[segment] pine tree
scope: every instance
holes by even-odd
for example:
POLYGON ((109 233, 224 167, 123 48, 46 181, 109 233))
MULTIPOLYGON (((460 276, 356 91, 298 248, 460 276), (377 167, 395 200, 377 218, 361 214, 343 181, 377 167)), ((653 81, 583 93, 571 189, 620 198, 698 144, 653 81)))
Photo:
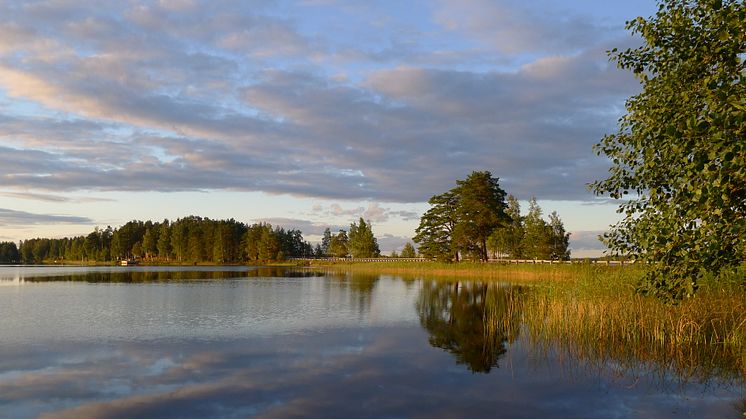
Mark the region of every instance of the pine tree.
POLYGON ((549 217, 549 225, 551 233, 550 246, 551 250, 550 252, 552 259, 565 260, 569 260, 570 256, 569 243, 570 233, 566 232, 562 221, 556 211, 553 211, 549 217))
POLYGON ((416 252, 414 246, 409 242, 407 242, 403 247, 400 254, 400 257, 405 258, 415 258, 416 256, 416 252))
POLYGON ((534 196, 529 202, 529 210, 527 215, 524 220, 524 226, 525 232, 522 245, 526 257, 534 259, 549 259, 551 256, 551 229, 547 223, 542 219, 542 211, 534 196))
POLYGON ((367 258, 380 256, 380 250, 376 239, 373 233, 371 224, 366 222, 361 216, 357 224, 353 222, 350 226, 348 247, 352 257, 359 258, 367 258))

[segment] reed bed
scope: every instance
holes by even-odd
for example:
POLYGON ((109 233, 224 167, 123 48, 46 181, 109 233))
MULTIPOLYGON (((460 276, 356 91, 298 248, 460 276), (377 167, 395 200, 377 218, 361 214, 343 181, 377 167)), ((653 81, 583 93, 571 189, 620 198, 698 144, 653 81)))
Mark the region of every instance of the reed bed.
POLYGON ((342 264, 328 269, 358 273, 392 274, 407 279, 424 279, 442 281, 478 280, 486 282, 528 284, 525 292, 501 293, 498 298, 488 293, 485 307, 484 330, 487 334, 505 334, 513 340, 520 329, 536 348, 559 348, 575 359, 602 363, 611 362, 621 367, 635 368, 647 364, 656 369, 661 366, 673 369, 680 377, 706 379, 713 376, 742 380, 746 379, 746 269, 730 277, 704 280, 695 296, 676 305, 667 305, 653 298, 635 294, 634 288, 644 271, 644 266, 553 265, 511 265, 464 263, 454 264, 434 263, 386 263, 342 264))
POLYGON ((733 378, 746 378, 746 291, 738 282, 705 282, 695 297, 672 306, 632 292, 640 271, 615 269, 591 269, 570 284, 543 283, 521 300, 522 322, 532 342, 540 344, 552 343, 571 353, 575 358, 587 360, 613 360, 619 363, 637 364, 647 362, 672 368, 682 377, 706 378, 714 375, 733 378))
POLYGON ((325 262, 321 267, 331 270, 337 270, 395 275, 407 278, 416 277, 421 277, 445 279, 485 279, 509 282, 538 281, 569 281, 574 279, 578 273, 587 270, 589 266, 583 265, 539 264, 535 265, 513 265, 494 263, 479 263, 467 262, 453 263, 431 262, 373 262, 359 263, 343 262, 331 263, 325 262))

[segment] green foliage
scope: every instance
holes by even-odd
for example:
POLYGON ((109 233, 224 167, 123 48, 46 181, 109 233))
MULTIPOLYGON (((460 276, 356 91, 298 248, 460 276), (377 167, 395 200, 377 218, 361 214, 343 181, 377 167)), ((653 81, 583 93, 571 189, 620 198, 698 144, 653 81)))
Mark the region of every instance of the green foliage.
POLYGON ((350 226, 348 247, 351 255, 356 258, 367 258, 380 256, 380 250, 376 239, 373 233, 371 224, 366 222, 361 216, 357 224, 353 222, 350 226))
POLYGON ((457 220, 456 212, 458 203, 458 195, 452 190, 443 194, 434 196, 427 202, 432 206, 420 219, 420 223, 416 230, 416 234, 413 240, 419 244, 419 252, 423 257, 440 260, 440 261, 459 260, 458 252, 452 244, 452 236, 457 220))
POLYGON ((148 227, 142 239, 142 245, 145 256, 147 259, 154 257, 158 252, 158 247, 157 247, 160 230, 153 227, 148 227))
POLYGON ((342 258, 347 257, 349 253, 349 239, 346 230, 339 230, 338 234, 332 237, 330 241, 329 248, 329 252, 331 256, 342 258))
POLYGON ((271 224, 263 223, 249 226, 244 238, 248 260, 253 262, 266 261, 278 261, 283 260, 287 257, 294 257, 309 256, 311 252, 311 245, 304 241, 300 231, 296 230, 286 230, 282 228, 272 228, 271 224))
POLYGON ((486 171, 480 172, 474 171, 464 181, 459 180, 454 192, 458 199, 458 204, 456 208, 456 216, 457 220, 453 232, 453 240, 459 249, 469 254, 476 255, 475 259, 488 261, 487 239, 492 233, 496 229, 507 224, 510 220, 506 213, 505 192, 500 187, 497 178, 493 178, 490 172, 486 171))
POLYGON ((488 239, 488 246, 491 251, 500 255, 508 255, 512 258, 517 259, 528 258, 542 260, 569 260, 570 256, 569 245, 570 234, 565 231, 563 223, 556 211, 549 215, 549 223, 542 218, 542 210, 534 197, 529 202, 529 211, 525 217, 521 217, 519 204, 516 198, 511 195, 508 199, 508 208, 506 212, 510 219, 506 226, 496 229, 488 239))
POLYGON ((605 238, 613 252, 629 255, 650 262, 650 269, 638 289, 668 301, 676 301, 695 292, 698 280, 705 275, 731 271, 746 259, 746 85, 743 54, 746 49, 746 5, 741 0, 663 0, 655 17, 639 18, 627 23, 628 29, 641 36, 645 42, 640 48, 611 52, 611 57, 621 68, 633 71, 642 84, 642 92, 626 101, 627 114, 620 120, 619 131, 604 138, 596 147, 597 153, 606 155, 613 164, 608 178, 590 185, 596 194, 607 194, 618 199, 632 193, 633 198, 621 205, 619 211, 625 216, 605 238))
POLYGON ((509 221, 505 211, 505 193, 499 186, 498 179, 493 177, 489 171, 480 172, 474 171, 464 180, 457 180, 457 186, 444 194, 433 196, 429 201, 431 207, 421 218, 414 241, 418 243, 420 254, 426 257, 441 260, 459 260, 459 254, 464 254, 479 260, 488 260, 487 239, 497 227, 501 226, 509 221))
POLYGON ((570 234, 565 231, 564 225, 556 211, 553 211, 549 216, 549 221, 548 225, 550 230, 550 255, 551 259, 560 260, 569 260, 570 258, 569 242, 570 234))
POLYGON ((322 238, 321 245, 320 244, 321 250, 321 252, 323 256, 330 256, 331 252, 330 251, 330 247, 332 239, 332 235, 330 230, 329 228, 325 228, 322 238))
POLYGON ((399 257, 404 258, 415 258, 416 256, 416 251, 413 245, 409 242, 407 242, 403 247, 399 257))
POLYGON ((259 240, 257 244, 258 254, 258 260, 262 261, 279 260, 278 254, 280 251, 280 244, 277 235, 272 230, 270 224, 265 224, 261 230, 259 240))
POLYGON ((19 263, 21 256, 18 250, 17 245, 13 242, 0 242, 0 263, 19 263))
POLYGON ((131 221, 115 230, 110 227, 103 229, 96 228, 87 236, 59 239, 31 239, 22 242, 16 260, 26 263, 62 262, 66 261, 99 262, 133 258, 146 258, 151 261, 166 262, 174 259, 178 262, 211 263, 232 263, 282 260, 287 257, 299 257, 311 255, 312 246, 304 240, 299 230, 275 228, 268 224, 254 224, 250 226, 233 220, 212 220, 208 218, 190 216, 171 222, 165 220, 161 223, 149 221, 131 221))
POLYGON ((318 258, 326 256, 326 252, 323 249, 321 245, 322 244, 318 244, 314 247, 313 252, 313 256, 318 258))
POLYGON ((168 260, 172 253, 171 238, 171 231, 169 223, 167 219, 161 224, 158 239, 157 247, 159 256, 164 259, 168 260))
POLYGON ((520 259, 524 258, 523 251, 523 242, 525 231, 524 232, 523 220, 520 214, 520 205, 516 197, 508 194, 506 213, 509 219, 506 226, 502 228, 496 229, 488 239, 488 248, 495 253, 502 255, 510 255, 511 258, 520 259))
POLYGON ((528 216, 521 218, 519 201, 511 194, 505 203, 505 193, 500 187, 497 178, 493 178, 489 172, 472 172, 465 181, 457 180, 457 187, 443 194, 434 196, 429 201, 431 207, 422 217, 413 240, 419 244, 419 252, 424 257, 444 261, 459 260, 460 255, 475 260, 487 261, 490 252, 515 258, 556 259, 569 260, 569 233, 565 232, 563 223, 556 212, 551 213, 549 224, 541 218, 541 210, 535 198, 531 198, 528 216))
MULTIPOLYGON (((97 227, 87 236, 83 242, 83 248, 84 258, 90 260, 109 260, 110 252, 110 246, 113 235, 113 231, 111 227, 101 230, 97 227)), ((59 253, 59 246, 57 242, 53 240, 50 242, 45 255, 38 255, 39 261, 43 261, 47 256, 47 254, 52 254, 59 253)))
POLYGON ((532 259, 549 259, 551 255, 551 229, 547 223, 542 219, 542 211, 534 196, 529 202, 529 210, 524 222, 524 238, 522 242, 522 246, 526 257, 532 259))

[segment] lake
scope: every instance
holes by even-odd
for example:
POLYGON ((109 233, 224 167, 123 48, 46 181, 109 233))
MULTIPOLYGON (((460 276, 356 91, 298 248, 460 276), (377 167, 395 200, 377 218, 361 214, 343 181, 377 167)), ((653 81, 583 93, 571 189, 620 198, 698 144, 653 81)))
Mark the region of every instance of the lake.
POLYGON ((536 345, 521 326, 519 316, 508 327, 490 328, 488 307, 503 307, 486 301, 531 292, 531 288, 475 281, 452 283, 425 278, 407 279, 394 276, 272 268, 218 267, 0 267, 0 417, 16 418, 249 417, 445 417, 547 417, 606 418, 647 417, 739 418, 746 402, 746 383, 740 378, 707 377, 687 378, 664 366, 604 359, 573 358, 571 353, 550 345, 536 345))

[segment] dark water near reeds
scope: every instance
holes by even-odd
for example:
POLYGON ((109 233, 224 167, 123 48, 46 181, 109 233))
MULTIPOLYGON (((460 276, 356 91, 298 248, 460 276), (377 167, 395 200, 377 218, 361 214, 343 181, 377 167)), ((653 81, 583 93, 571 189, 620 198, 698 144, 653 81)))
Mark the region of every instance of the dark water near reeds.
POLYGON ((0 417, 123 417, 291 417, 559 417, 600 418, 653 417, 740 418, 746 402, 746 385, 739 376, 686 377, 650 363, 620 363, 609 360, 578 359, 550 345, 536 346, 505 299, 532 290, 503 284, 471 282, 452 283, 381 275, 317 273, 306 271, 233 267, 195 268, 148 268, 0 267, 0 417), (490 319, 496 317, 505 320, 496 327, 490 319))

